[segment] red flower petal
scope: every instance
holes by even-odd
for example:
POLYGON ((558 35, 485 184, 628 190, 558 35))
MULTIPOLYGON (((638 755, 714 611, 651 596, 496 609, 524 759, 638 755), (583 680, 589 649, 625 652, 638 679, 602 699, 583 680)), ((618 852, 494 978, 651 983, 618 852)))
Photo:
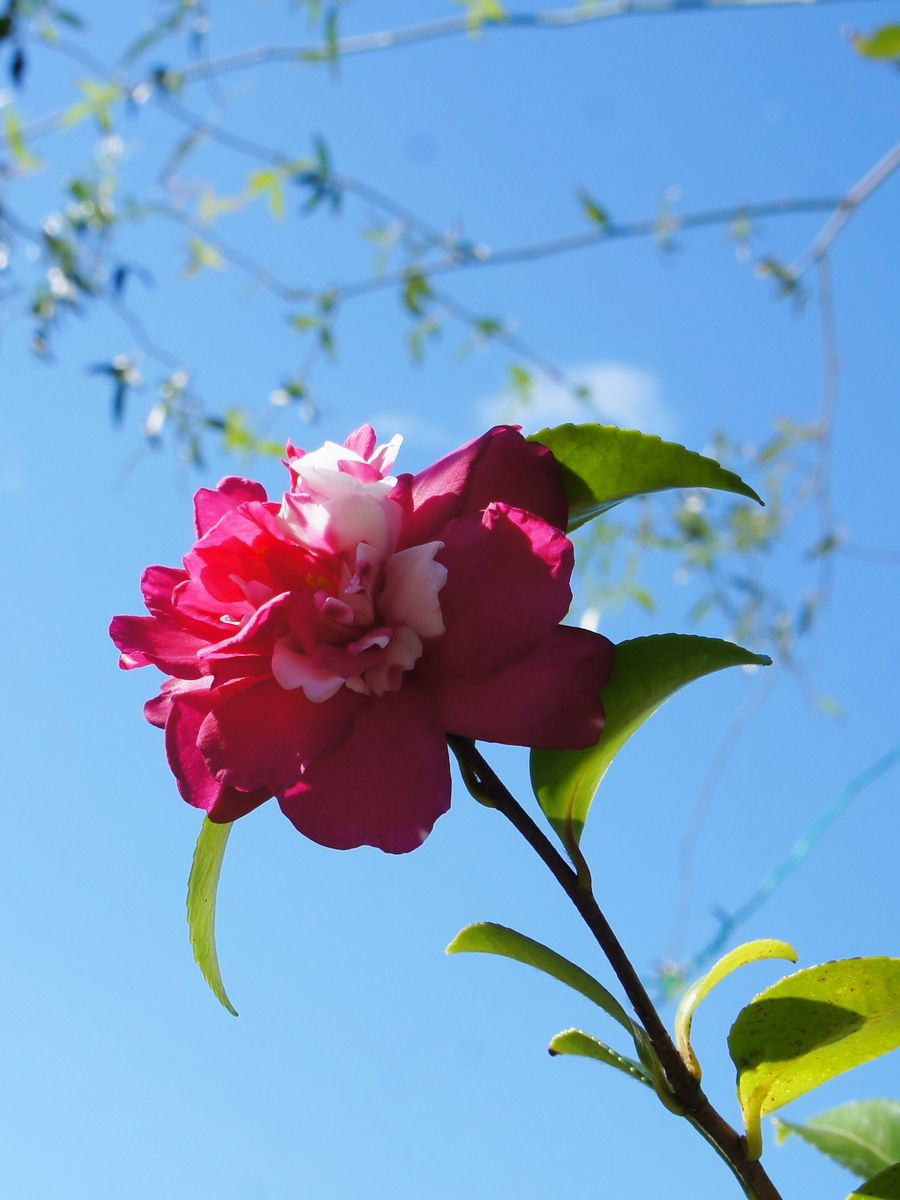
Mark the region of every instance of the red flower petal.
POLYGON ((403 544, 409 545, 441 538, 443 527, 452 519, 479 511, 493 502, 500 502, 533 513, 558 528, 565 529, 568 518, 568 504, 560 479, 558 466, 551 452, 545 446, 526 441, 515 426, 498 426, 429 467, 414 477, 411 485, 413 512, 405 524, 403 544))
POLYGON ((343 850, 367 844, 391 853, 405 853, 418 847, 450 804, 450 771, 445 737, 429 697, 408 679, 400 690, 367 702, 351 733, 336 752, 312 761, 298 784, 278 799, 282 809, 299 831, 323 845, 343 850))
POLYGON ((498 674, 474 681, 444 676, 432 680, 426 675, 444 729, 474 739, 546 749, 581 749, 595 744, 603 731, 605 715, 599 692, 609 678, 615 648, 604 636, 579 628, 560 626, 548 632, 530 654, 498 674))
POLYGON ((568 581, 574 563, 571 542, 556 528, 526 512, 493 503, 483 513, 474 513, 451 524, 444 532, 445 545, 435 558, 448 569, 447 581, 438 595, 446 633, 426 648, 427 666, 431 679, 446 675, 462 678, 485 679, 528 653, 540 637, 563 620, 572 599, 568 581))
POLYGON ((245 791, 265 788, 272 794, 280 794, 296 784, 308 764, 344 744, 352 729, 365 699, 345 688, 331 699, 318 704, 308 700, 301 689, 286 691, 269 676, 261 679, 240 680, 216 690, 214 702, 199 731, 198 744, 214 776, 220 781, 245 791))

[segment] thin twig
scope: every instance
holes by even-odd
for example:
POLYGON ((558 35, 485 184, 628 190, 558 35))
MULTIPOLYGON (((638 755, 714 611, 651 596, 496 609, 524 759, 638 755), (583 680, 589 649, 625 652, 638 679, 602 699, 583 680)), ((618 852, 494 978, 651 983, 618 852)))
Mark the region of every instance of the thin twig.
POLYGON ((369 32, 307 45, 260 46, 212 60, 184 71, 181 78, 187 82, 268 64, 323 62, 467 35, 518 30, 562 31, 623 17, 658 16, 801 6, 807 8, 835 3, 847 3, 853 0, 590 0, 574 7, 536 12, 505 13, 503 17, 484 21, 475 28, 468 14, 432 20, 396 29, 369 32))
POLYGON ((845 195, 835 207, 834 211, 806 252, 789 267, 789 274, 797 280, 825 256, 858 208, 900 167, 900 141, 875 163, 845 195))

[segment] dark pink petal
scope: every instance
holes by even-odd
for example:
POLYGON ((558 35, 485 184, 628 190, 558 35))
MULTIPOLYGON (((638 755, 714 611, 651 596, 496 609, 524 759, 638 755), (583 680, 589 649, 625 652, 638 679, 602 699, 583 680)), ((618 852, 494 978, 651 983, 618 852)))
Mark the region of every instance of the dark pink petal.
POLYGON ((212 694, 208 692, 200 694, 195 691, 174 696, 166 724, 166 747, 167 757, 182 797, 192 806, 205 810, 211 819, 219 823, 229 822, 247 814, 270 797, 271 793, 263 789, 241 791, 223 784, 213 777, 197 744, 201 726, 213 700, 212 694))
POLYGON ((515 426, 498 426, 414 476, 412 484, 413 513, 406 519, 402 544, 407 545, 443 538, 442 530, 448 521, 483 509, 493 502, 500 502, 533 513, 561 529, 565 529, 568 518, 568 506, 555 458, 545 446, 526 441, 515 426))
POLYGON ((154 614, 171 614, 173 592, 177 586, 187 579, 187 572, 179 568, 155 565, 147 568, 141 577, 141 591, 148 610, 154 614))
POLYGON ((275 640, 287 633, 290 610, 294 604, 294 597, 289 593, 284 593, 262 604, 243 625, 239 627, 225 625, 221 626, 230 636, 205 648, 202 657, 210 662, 238 655, 257 655, 271 652, 275 640))
POLYGON ((444 734, 428 696, 408 680, 400 690, 365 702, 365 707, 343 745, 332 754, 314 758, 297 785, 278 798, 282 809, 298 830, 319 843, 341 850, 369 844, 390 853, 405 853, 418 847, 450 804, 450 780, 448 756, 444 734))
POLYGON ((213 683, 212 677, 206 676, 198 679, 167 679, 162 683, 159 695, 146 702, 144 706, 144 715, 148 722, 158 728, 164 728, 174 701, 177 696, 188 691, 204 691, 208 692, 213 683))
POLYGON ((121 652, 120 667, 127 669, 153 664, 169 674, 181 678, 197 678, 201 673, 197 659, 198 652, 208 646, 208 640, 187 632, 165 617, 116 616, 110 624, 110 636, 121 652))
POLYGON ((215 490, 203 488, 199 489, 194 498, 195 514, 195 525, 198 537, 201 537, 215 525, 222 516, 248 501, 265 502, 268 498, 264 487, 257 482, 244 478, 230 476, 221 480, 215 490))
POLYGON ((272 794, 280 794, 295 785, 307 764, 341 745, 351 732, 364 698, 344 688, 330 699, 317 704, 307 699, 302 690, 286 690, 269 677, 255 680, 242 680, 218 689, 212 706, 201 727, 198 743, 213 775, 222 782, 245 791, 265 788, 272 794))
POLYGON ((604 727, 604 709, 599 695, 611 672, 614 646, 603 636, 578 628, 561 626, 548 632, 527 656, 500 673, 474 682, 457 678, 423 676, 423 682, 429 686, 445 730, 475 739, 545 749, 581 749, 596 743, 604 727))
POLYGON ((446 632, 427 646, 425 658, 434 678, 444 674, 462 678, 483 679, 528 654, 540 637, 563 620, 571 600, 569 580, 573 564, 572 544, 558 529, 526 512, 493 504, 482 513, 475 513, 450 524, 444 532, 445 545, 435 559, 447 568, 447 579, 438 596, 446 632))

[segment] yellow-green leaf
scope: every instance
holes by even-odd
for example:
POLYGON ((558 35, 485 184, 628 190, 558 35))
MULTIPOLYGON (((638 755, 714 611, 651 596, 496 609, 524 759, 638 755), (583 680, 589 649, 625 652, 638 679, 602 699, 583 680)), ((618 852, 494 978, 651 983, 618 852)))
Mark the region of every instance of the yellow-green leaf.
POLYGON ((667 634, 630 640, 617 645, 612 675, 602 694, 607 724, 598 744, 585 750, 571 751, 534 750, 531 755, 531 774, 534 790, 542 809, 565 845, 580 840, 594 796, 613 759, 632 734, 675 692, 689 682, 723 668, 738 665, 766 665, 771 661, 726 641, 687 635, 667 634))
POLYGON ((634 1060, 622 1055, 591 1035, 574 1028, 558 1033, 551 1041, 548 1048, 550 1055, 573 1055, 590 1058, 611 1066, 648 1087, 653 1088, 652 1080, 641 1064, 634 1060))
POLYGON ((900 1200, 900 1164, 895 1164, 878 1174, 852 1193, 846 1200, 900 1200))
POLYGON ((799 971, 758 995, 739 1015, 728 1036, 729 1051, 738 1071, 738 1092, 746 1127, 750 1153, 758 1157, 761 1150, 761 1117, 780 1108, 836 1076, 900 1046, 900 959, 877 957, 834 961, 799 971))
POLYGON ((222 863, 232 823, 217 824, 205 818, 198 838, 189 879, 187 899, 187 914, 194 957, 206 981, 221 1004, 233 1015, 238 1015, 227 994, 221 976, 216 946, 215 921, 218 887, 222 863))
POLYGON ((725 955, 702 977, 691 985, 685 993, 677 1009, 675 1021, 675 1033, 679 1051, 693 1074, 699 1080, 701 1076, 701 1069, 691 1043, 691 1032, 694 1013, 699 1005, 719 983, 739 967, 765 959, 780 958, 796 963, 798 956, 796 950, 788 943, 775 939, 759 939, 737 947, 725 955))
POLYGON ((870 36, 858 35, 853 39, 855 48, 866 57, 879 60, 892 60, 900 57, 900 24, 891 24, 881 27, 870 36))
POLYGON ((531 966, 566 984, 595 1003, 622 1026, 629 1034, 633 1034, 633 1023, 613 995, 586 971, 543 944, 512 929, 492 922, 479 922, 465 928, 447 945, 446 954, 468 952, 489 953, 509 958, 531 966))
POLYGON ((253 173, 250 177, 248 184, 249 195, 254 198, 263 196, 267 198, 271 212, 278 219, 282 219, 285 214, 285 181, 284 172, 281 168, 275 167, 260 170, 253 173))
POLYGON ((31 152, 27 145, 19 118, 12 107, 7 107, 4 117, 4 130, 9 147, 17 166, 23 173, 38 169, 43 165, 41 160, 31 152))

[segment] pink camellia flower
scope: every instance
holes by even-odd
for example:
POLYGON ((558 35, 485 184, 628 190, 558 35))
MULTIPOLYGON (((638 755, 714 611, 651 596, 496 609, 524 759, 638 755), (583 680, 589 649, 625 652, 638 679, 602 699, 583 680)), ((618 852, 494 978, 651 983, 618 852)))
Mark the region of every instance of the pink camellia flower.
POLYGON ((611 669, 612 645, 600 635, 560 624, 569 607, 573 549, 564 532, 568 507, 551 451, 524 439, 515 427, 497 427, 415 476, 390 474, 401 439, 377 447, 373 428, 364 425, 339 446, 330 442, 310 454, 287 445, 291 485, 280 502, 270 502, 261 484, 233 476, 195 495, 197 540, 180 569, 153 565, 143 574, 142 591, 150 616, 118 616, 110 628, 124 669, 154 664, 170 677, 144 709, 149 722, 165 729, 167 755, 183 798, 217 822, 231 822, 273 796, 298 830, 324 845, 344 849, 367 843, 398 854, 419 846, 451 801, 446 734, 542 748, 582 748, 597 742, 605 719, 599 693, 611 669))

